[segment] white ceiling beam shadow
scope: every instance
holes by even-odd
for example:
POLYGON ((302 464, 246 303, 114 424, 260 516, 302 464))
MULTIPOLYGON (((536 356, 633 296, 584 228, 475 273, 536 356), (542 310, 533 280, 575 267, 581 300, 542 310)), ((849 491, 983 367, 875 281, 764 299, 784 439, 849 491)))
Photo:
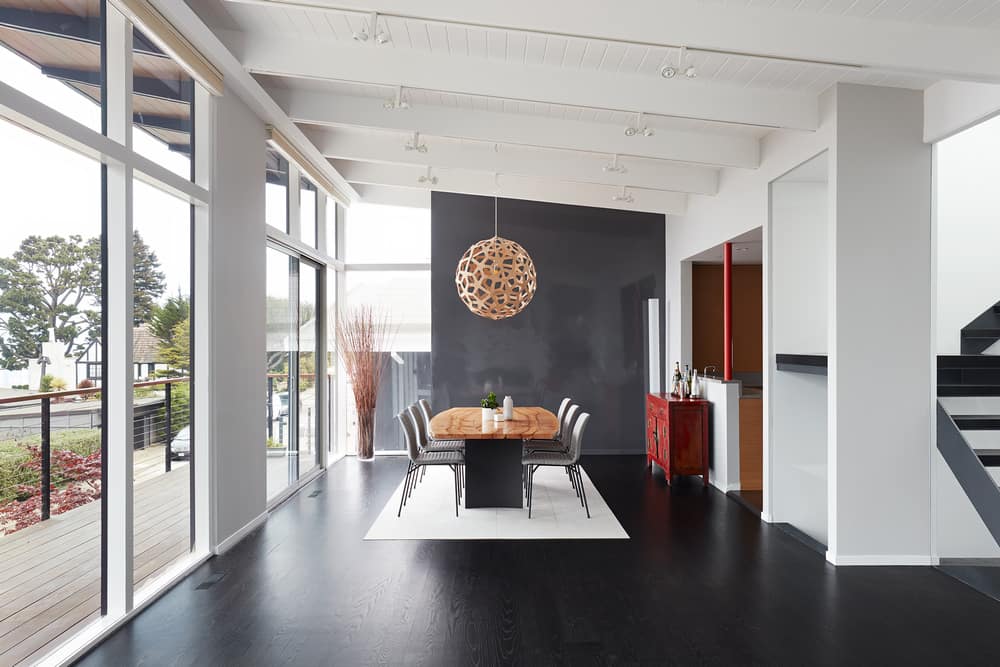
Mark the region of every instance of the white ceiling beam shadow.
POLYGON ((626 193, 632 196, 633 202, 617 201, 613 197, 621 195, 621 188, 610 186, 549 180, 502 174, 496 177, 489 173, 452 169, 433 169, 431 173, 438 181, 432 184, 421 184, 417 180, 428 172, 424 168, 406 165, 389 165, 338 160, 332 160, 332 164, 341 175, 356 187, 367 185, 420 188, 430 190, 501 197, 615 209, 640 211, 681 216, 686 211, 687 195, 681 193, 629 188, 626 193))
POLYGON ((469 2, 465 0, 422 0, 416 9, 412 0, 309 0, 306 4, 380 12, 384 14, 487 27, 503 27, 562 35, 568 35, 660 45, 685 45, 689 48, 820 62, 859 65, 900 73, 916 73, 955 79, 1000 83, 1000 42, 995 31, 901 21, 867 19, 859 16, 796 11, 694 0, 620 0, 612 3, 605 0, 507 0, 503 2, 469 2))
POLYGON ((401 187, 367 184, 358 184, 354 186, 363 203, 429 209, 431 205, 431 191, 423 188, 401 187))
POLYGON ((250 72, 303 78, 362 82, 547 103, 649 113, 763 127, 815 130, 820 119, 817 95, 798 92, 756 89, 697 80, 673 81, 636 74, 547 67, 543 65, 514 65, 486 59, 458 58, 410 49, 368 49, 356 42, 340 43, 274 33, 266 36, 246 35, 230 40, 244 65, 250 72))
POLYGON ((426 152, 405 149, 406 145, 412 143, 412 137, 393 132, 377 132, 302 126, 303 131, 313 144, 328 158, 391 164, 404 164, 500 173, 540 178, 556 178, 573 181, 618 186, 625 185, 650 189, 713 195, 718 191, 718 171, 712 168, 625 156, 618 156, 617 165, 624 173, 606 170, 613 160, 610 156, 561 150, 530 148, 473 141, 465 141, 420 134, 419 142, 426 152))
POLYGON ((331 94, 312 90, 288 89, 266 86, 268 92, 295 122, 320 125, 366 127, 410 133, 418 131, 432 135, 518 145, 558 148, 599 153, 631 155, 708 165, 748 168, 759 167, 759 141, 755 136, 747 135, 657 129, 655 117, 646 117, 647 123, 656 128, 654 136, 624 136, 624 126, 606 123, 566 120, 544 116, 449 108, 444 106, 414 105, 405 110, 386 110, 381 99, 331 94))

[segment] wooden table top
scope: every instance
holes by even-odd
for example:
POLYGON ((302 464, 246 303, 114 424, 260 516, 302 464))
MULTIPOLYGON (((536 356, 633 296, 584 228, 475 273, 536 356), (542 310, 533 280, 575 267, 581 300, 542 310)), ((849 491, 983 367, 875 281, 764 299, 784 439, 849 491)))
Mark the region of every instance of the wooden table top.
POLYGON ((428 430, 433 438, 439 440, 506 439, 551 439, 558 430, 558 421, 553 413, 541 407, 514 407, 514 419, 501 422, 483 420, 481 407, 474 408, 451 408, 436 415, 431 419, 428 430))

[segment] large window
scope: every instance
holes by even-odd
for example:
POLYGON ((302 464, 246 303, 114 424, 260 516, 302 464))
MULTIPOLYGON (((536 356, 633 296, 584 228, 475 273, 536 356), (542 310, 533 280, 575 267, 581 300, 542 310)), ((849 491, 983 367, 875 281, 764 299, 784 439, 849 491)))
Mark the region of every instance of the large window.
MULTIPOLYGON (((345 309, 368 305, 387 315, 395 332, 390 349, 384 351, 388 368, 376 407, 375 451, 403 451, 405 444, 394 416, 419 399, 432 400, 430 363, 431 353, 430 254, 430 215, 427 209, 364 204, 356 204, 346 212, 343 241, 346 264, 344 279, 345 309)), ((356 442, 355 419, 348 400, 350 417, 344 434, 346 447, 354 447, 356 442)), ((345 378, 341 391, 348 392, 345 378)))
POLYGON ((275 150, 269 149, 267 153, 266 163, 265 206, 265 219, 267 224, 283 232, 288 232, 288 215, 289 165, 287 160, 275 150))
POLYGON ((209 104, 209 94, 185 72, 197 72, 157 49, 147 30, 166 31, 154 15, 142 30, 103 0, 22 0, 0 3, 0 77, 5 93, 0 115, 0 138, 6 153, 0 164, 0 353, 0 551, 3 555, 2 597, 6 611, 0 634, 0 664, 32 664, 65 642, 80 642, 115 623, 192 561, 191 552, 207 558, 207 520, 195 511, 204 505, 207 477, 196 478, 195 393, 192 345, 194 239, 206 236, 208 193, 193 170, 195 146, 207 138, 196 134, 195 102, 209 104), (132 147, 95 161, 107 141, 103 134, 132 147), (132 91, 118 84, 132 68, 132 91))
POLYGON ((316 186, 306 178, 300 178, 299 200, 300 228, 301 241, 311 247, 316 247, 317 243, 318 223, 318 192, 316 186))
POLYGON ((323 404, 317 402, 318 390, 316 368, 320 331, 318 315, 318 269, 306 260, 270 246, 267 250, 267 286, 266 413, 267 499, 273 499, 320 463, 319 430, 319 409, 323 404))
POLYGON ((12 664, 39 654, 61 634, 101 614, 101 548, 102 400, 85 372, 78 373, 77 359, 91 347, 102 345, 100 280, 102 232, 101 164, 0 119, 0 139, 7 157, 0 161, 0 182, 4 183, 0 228, 0 548, 3 552, 4 606, 13 612, 4 619, 7 631, 0 635, 0 664, 12 664), (57 600, 76 596, 78 602, 69 619, 57 600), (44 398, 49 392, 80 390, 64 399, 44 398), (42 475, 45 464, 49 467, 50 490, 46 493, 42 475), (62 623, 58 629, 37 620, 48 616, 62 623), (61 196, 53 197, 52 184, 58 184, 61 196))

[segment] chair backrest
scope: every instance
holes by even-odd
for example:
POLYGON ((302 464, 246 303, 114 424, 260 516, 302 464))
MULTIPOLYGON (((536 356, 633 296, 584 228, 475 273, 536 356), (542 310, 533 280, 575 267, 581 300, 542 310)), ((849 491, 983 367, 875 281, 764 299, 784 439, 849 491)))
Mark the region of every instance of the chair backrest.
POLYGON ((419 449, 414 425, 408 411, 405 410, 400 413, 397 416, 403 431, 407 447, 408 454, 411 460, 415 460, 419 455, 419 449))
POLYGON ((569 453, 573 463, 578 462, 581 454, 583 433, 586 427, 590 417, 590 413, 582 413, 577 419, 572 431, 572 435, 570 439, 569 449, 569 453))
POLYGON ((417 403, 420 409, 423 414, 426 424, 429 426, 431 418, 433 417, 433 412, 430 403, 425 399, 420 399, 417 403))
POLYGON ((558 439, 565 441, 563 443, 569 445, 568 441, 572 433, 572 425, 577 415, 581 409, 579 405, 573 403, 565 412, 560 420, 559 433, 564 435, 558 439))
POLYGON ((562 401, 557 412, 557 420, 559 425, 559 429, 555 435, 555 439, 559 439, 563 433, 567 433, 569 432, 563 429, 564 419, 566 413, 572 403, 572 399, 566 396, 562 401))
POLYGON ((428 443, 427 428, 423 413, 417 404, 413 404, 407 408, 416 432, 416 437, 419 448, 422 449, 426 447, 428 443))

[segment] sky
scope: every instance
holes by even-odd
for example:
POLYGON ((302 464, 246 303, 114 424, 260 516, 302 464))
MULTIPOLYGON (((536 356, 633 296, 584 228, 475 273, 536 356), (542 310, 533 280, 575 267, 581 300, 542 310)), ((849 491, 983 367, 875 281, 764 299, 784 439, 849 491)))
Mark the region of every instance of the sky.
MULTIPOLYGON (((0 145, 4 145, 4 155, 0 163, 0 181, 3 185, 3 205, 0 217, 0 257, 10 257, 27 235, 80 235, 86 238, 99 236, 101 231, 101 188, 99 163, 0 118, 0 145)), ((189 292, 189 204, 142 182, 136 182, 134 188, 134 227, 156 254, 166 278, 165 296, 189 292)), ((0 46, 0 80, 96 130, 100 130, 100 109, 92 101, 61 83, 42 75, 35 66, 0 46)), ((170 151, 166 146, 143 131, 137 129, 133 136, 135 150, 177 173, 187 174, 187 157, 170 151)))

